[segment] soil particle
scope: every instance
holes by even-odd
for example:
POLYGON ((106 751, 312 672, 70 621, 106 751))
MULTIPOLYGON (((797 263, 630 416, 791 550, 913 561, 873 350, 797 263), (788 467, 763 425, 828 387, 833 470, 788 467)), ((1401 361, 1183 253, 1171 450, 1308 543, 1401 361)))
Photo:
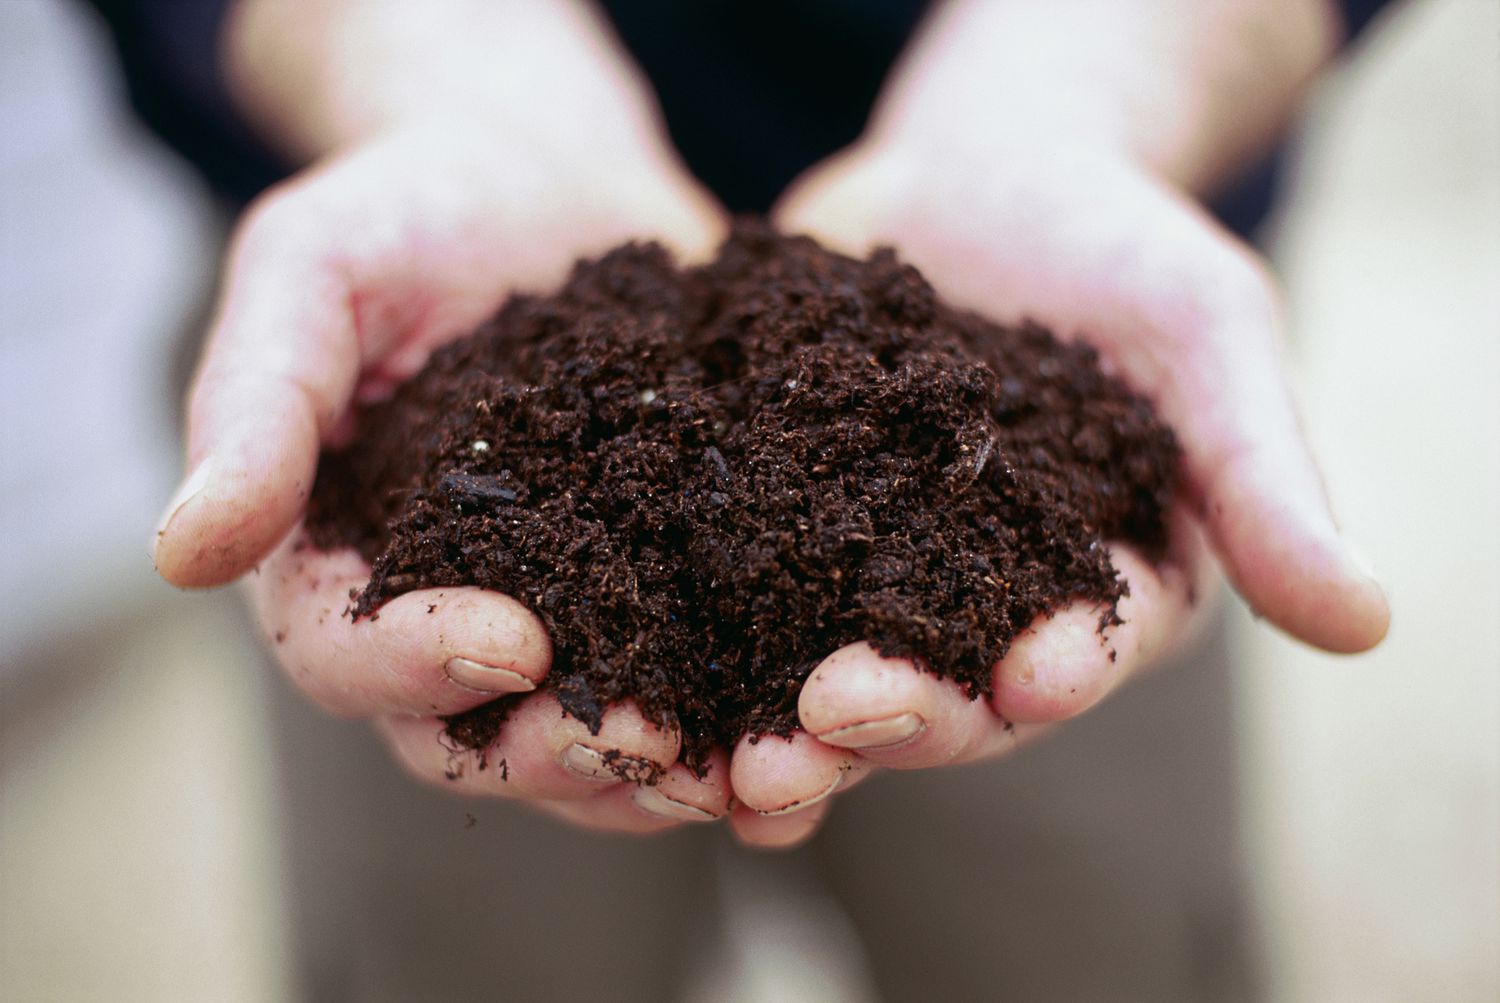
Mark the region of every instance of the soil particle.
MULTIPOLYGON (((632 243, 579 266, 555 296, 514 296, 475 335, 445 347, 389 400, 365 409, 354 444, 322 458, 307 525, 318 548, 355 547, 374 567, 370 583, 353 598, 352 616, 371 616, 393 596, 416 588, 478 586, 515 596, 534 610, 553 636, 554 660, 546 684, 567 711, 597 731, 605 707, 630 698, 652 722, 682 730, 684 762, 700 771, 714 745, 733 746, 740 736, 790 733, 801 684, 820 659, 858 639, 961 683, 972 698, 990 693, 992 667, 1033 619, 1076 599, 1102 603, 1107 627, 1124 592, 1103 541, 1126 539, 1159 557, 1167 541, 1163 515, 1177 485, 1179 446, 1147 401, 1101 371, 1095 350, 1028 324, 1006 327, 942 304, 919 273, 885 249, 860 262, 756 225, 740 225, 710 265, 680 270, 660 246, 632 243)), ((448 739, 458 748, 488 748, 513 701, 502 700, 449 719, 448 739)))

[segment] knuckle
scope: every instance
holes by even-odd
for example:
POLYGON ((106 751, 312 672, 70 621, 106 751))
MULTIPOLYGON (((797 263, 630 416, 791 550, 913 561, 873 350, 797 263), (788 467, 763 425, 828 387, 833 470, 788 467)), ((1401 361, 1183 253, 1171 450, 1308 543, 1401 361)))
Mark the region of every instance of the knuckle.
POLYGON ((289 255, 307 256, 316 246, 321 237, 338 230, 322 225, 324 215, 313 192, 298 182, 292 181, 268 190, 256 198, 243 213, 236 225, 231 247, 231 261, 239 267, 258 262, 283 260, 289 255))
POLYGON ((235 243, 242 254, 271 242, 292 226, 297 202, 296 194, 280 188, 273 188, 261 194, 245 209, 236 226, 235 243))

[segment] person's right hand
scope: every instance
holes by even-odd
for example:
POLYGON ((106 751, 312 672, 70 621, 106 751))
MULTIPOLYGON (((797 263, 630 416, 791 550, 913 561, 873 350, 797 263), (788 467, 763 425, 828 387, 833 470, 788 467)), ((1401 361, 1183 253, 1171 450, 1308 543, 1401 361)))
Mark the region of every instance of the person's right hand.
MULTIPOLYGON (((536 617, 512 598, 476 589, 426 590, 403 595, 359 623, 343 614, 370 568, 355 552, 321 553, 307 546, 298 528, 322 447, 349 433, 356 401, 381 394, 419 369, 434 346, 475 328, 513 290, 546 290, 559 284, 574 261, 630 239, 657 238, 687 260, 704 257, 723 234, 722 214, 678 165, 651 116, 612 92, 616 79, 591 90, 578 72, 569 84, 589 97, 578 110, 599 120, 556 123, 555 95, 525 95, 547 114, 538 120, 487 105, 430 107, 421 115, 374 116, 375 127, 264 197, 245 214, 232 243, 217 312, 190 396, 186 477, 152 543, 162 577, 185 588, 223 584, 248 572, 254 606, 268 644, 295 683, 318 704, 337 714, 374 719, 399 758, 418 776, 453 791, 522 797, 582 825, 644 832, 723 814, 728 806, 727 760, 721 758, 701 782, 677 763, 679 737, 650 725, 630 705, 612 708, 595 736, 544 691, 520 700, 482 771, 474 757, 454 757, 440 741, 443 716, 537 687, 549 670, 550 642, 536 617), (622 783, 601 759, 613 750, 668 771, 654 788, 622 783)), ((555 37, 538 60, 567 61, 555 37)))

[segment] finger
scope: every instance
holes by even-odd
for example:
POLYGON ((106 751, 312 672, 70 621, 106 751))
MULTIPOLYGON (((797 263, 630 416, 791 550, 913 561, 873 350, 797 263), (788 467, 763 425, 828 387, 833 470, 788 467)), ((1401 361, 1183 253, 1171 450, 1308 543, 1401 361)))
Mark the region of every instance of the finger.
POLYGON ((788 737, 768 736, 742 738, 733 751, 729 774, 734 798, 748 808, 769 815, 789 814, 806 810, 826 799, 870 768, 851 751, 822 744, 804 731, 798 730, 788 737))
MULTIPOLYGON (((1299 426, 1289 394, 1275 370, 1278 365, 1270 347, 1257 346, 1254 361, 1227 360, 1224 367, 1235 369, 1245 385, 1236 414, 1224 416, 1220 428, 1205 427, 1185 433, 1193 486, 1214 546, 1234 587, 1255 611, 1298 638, 1334 653, 1356 653, 1378 646, 1389 628, 1390 610, 1384 591, 1341 536, 1331 514, 1321 476, 1299 426)), ((1190 396, 1207 392, 1206 386, 1184 391, 1190 396)))
POLYGON ((729 753, 717 748, 708 757, 706 773, 700 777, 682 763, 674 763, 655 785, 640 785, 626 791, 636 810, 650 815, 679 821, 696 822, 713 821, 729 813, 731 794, 729 775, 729 753))
MULTIPOLYGON (((472 750, 455 750, 444 735, 444 723, 435 719, 389 718, 377 720, 377 728, 406 772, 419 781, 451 793, 473 796, 523 796, 520 786, 510 784, 511 768, 508 761, 472 750)), ((684 820, 641 812, 629 799, 631 785, 616 784, 592 789, 590 794, 580 799, 564 801, 532 800, 535 807, 549 815, 590 830, 642 834, 662 832, 685 824, 684 820)))
POLYGON ((959 684, 918 669, 909 659, 883 657, 865 642, 844 646, 824 660, 809 676, 799 696, 799 717, 803 727, 823 744, 856 751, 864 758, 884 766, 907 769, 933 766, 958 760, 987 739, 992 729, 1003 727, 986 701, 970 699, 959 684))
POLYGON ((328 251, 330 239, 309 198, 295 193, 270 197, 246 217, 229 255, 226 281, 189 403, 188 474, 161 521, 154 547, 157 568, 166 579, 183 587, 221 584, 246 571, 286 534, 299 515, 312 484, 321 436, 346 409, 358 375, 361 349, 349 305, 350 287, 328 251))
POLYGON ((542 802, 538 805, 544 812, 591 830, 627 834, 652 834, 677 828, 683 825, 712 822, 729 813, 730 801, 727 779, 728 754, 719 749, 711 755, 709 771, 701 778, 681 763, 674 764, 656 784, 616 785, 587 800, 542 802))
POLYGON ((347 614, 351 590, 364 587, 370 569, 355 552, 320 553, 289 537, 250 581, 253 604, 270 646, 295 683, 326 710, 347 716, 399 713, 428 715, 457 713, 503 695, 532 691, 544 679, 551 661, 550 640, 534 614, 509 596, 473 588, 423 589, 390 600, 373 615, 354 622, 347 614))
POLYGON ((566 714, 552 693, 542 692, 525 698, 507 719, 489 752, 491 757, 508 763, 512 788, 527 798, 570 800, 592 797, 603 787, 658 778, 677 760, 680 749, 680 735, 674 730, 662 729, 646 720, 632 703, 613 704, 605 711, 598 734, 592 733, 586 723, 566 714))
POLYGON ((617 787, 586 800, 560 801, 538 801, 533 804, 543 813, 588 831, 623 835, 653 835, 680 828, 690 823, 684 820, 643 813, 630 801, 628 787, 617 787))
POLYGON ((752 848, 772 850, 790 850, 802 844, 812 837, 826 818, 832 802, 824 800, 801 811, 779 815, 765 815, 742 804, 736 805, 730 815, 731 830, 740 842, 752 848))
POLYGON ((621 783, 662 776, 676 760, 679 747, 678 735, 647 722, 631 703, 613 705, 605 712, 598 735, 592 734, 586 724, 565 714, 551 693, 542 692, 523 697, 505 720, 495 741, 483 750, 457 750, 447 734, 447 725, 437 718, 392 716, 380 719, 380 731, 409 772, 428 783, 463 794, 524 798, 532 800, 588 800, 621 783))
POLYGON ((153 552, 161 575, 181 586, 208 586, 230 581, 251 567, 295 524, 310 489, 320 445, 343 418, 367 365, 373 380, 389 384, 414 372, 433 345, 472 327, 490 311, 507 284, 475 258, 498 225, 491 214, 477 221, 464 214, 451 186, 431 183, 435 175, 455 168, 439 159, 414 160, 413 139, 396 136, 353 155, 335 159, 262 197, 245 215, 231 246, 216 312, 188 403, 188 474, 159 524, 153 552))
POLYGON ((1253 608, 1293 635, 1329 651, 1353 653, 1378 645, 1389 625, 1389 608, 1382 589, 1344 541, 1333 518, 1322 477, 1303 434, 1286 375, 1283 350, 1285 323, 1275 286, 1258 258, 1203 218, 1195 207, 1173 206, 1173 193, 1158 194, 1182 222, 1159 231, 1155 239, 1173 242, 1160 253, 1193 262, 1187 275, 1168 273, 1170 280, 1192 282, 1191 294, 1159 283, 1137 306, 1146 323, 1162 336, 1147 340, 1145 368, 1154 374, 1161 409, 1184 443, 1188 484, 1231 581, 1253 608))
POLYGON ((422 783, 459 795, 517 797, 522 794, 509 783, 509 764, 491 755, 488 749, 458 748, 448 736, 446 722, 435 717, 419 717, 408 715, 390 715, 374 719, 372 723, 396 761, 408 775, 422 783))
POLYGON ((865 643, 842 648, 818 667, 805 684, 799 710, 804 727, 826 729, 818 737, 821 742, 855 750, 863 760, 891 769, 917 769, 997 758, 1026 745, 1051 729, 1051 725, 1016 724, 996 714, 989 701, 969 698, 959 685, 918 670, 909 660, 884 658, 865 643), (924 726, 903 741, 898 735, 910 729, 903 716, 916 715, 924 726))
POLYGON ((1188 569, 1176 563, 1154 566, 1128 545, 1112 545, 1109 556, 1130 590, 1117 604, 1118 624, 1105 623, 1106 607, 1082 602, 1043 617, 1015 640, 995 671, 993 705, 999 716, 1014 722, 1047 722, 1064 720, 1085 711, 1154 659, 1184 630, 1194 609, 1195 590, 1188 569))
POLYGON ((416 763, 427 778, 443 777, 463 792, 555 801, 591 798, 613 784, 634 783, 659 777, 675 762, 680 747, 678 733, 650 724, 631 703, 618 703, 605 711, 596 736, 585 723, 565 714, 554 696, 543 692, 524 697, 508 714, 494 742, 471 756, 460 753, 458 767, 473 762, 476 769, 459 769, 460 777, 453 778, 452 742, 443 735, 447 727, 433 718, 386 718, 386 733, 398 742, 407 763, 416 763))

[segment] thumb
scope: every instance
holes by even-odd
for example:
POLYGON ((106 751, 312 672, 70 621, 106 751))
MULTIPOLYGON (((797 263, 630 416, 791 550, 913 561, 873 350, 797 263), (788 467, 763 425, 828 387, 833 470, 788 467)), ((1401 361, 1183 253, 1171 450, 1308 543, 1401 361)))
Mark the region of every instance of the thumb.
POLYGON ((187 474, 159 522, 151 547, 158 572, 168 581, 182 587, 205 587, 228 583, 254 566, 297 523, 311 488, 322 437, 348 406, 360 368, 360 350, 351 308, 349 283, 324 245, 314 218, 293 194, 274 196, 249 213, 235 240, 213 327, 189 397, 187 474))
POLYGON ((1154 368, 1163 375, 1160 405, 1184 443, 1188 487, 1203 514, 1211 541, 1236 589, 1258 613, 1296 637, 1325 650, 1343 653, 1361 652, 1379 644, 1388 629, 1390 612, 1384 592, 1342 537, 1332 515, 1322 477, 1301 428, 1281 357, 1283 317, 1274 285, 1253 253, 1199 221, 1196 252, 1189 255, 1203 271, 1193 285, 1204 294, 1178 296, 1169 310, 1182 337, 1167 340, 1168 357, 1157 357, 1154 368))

